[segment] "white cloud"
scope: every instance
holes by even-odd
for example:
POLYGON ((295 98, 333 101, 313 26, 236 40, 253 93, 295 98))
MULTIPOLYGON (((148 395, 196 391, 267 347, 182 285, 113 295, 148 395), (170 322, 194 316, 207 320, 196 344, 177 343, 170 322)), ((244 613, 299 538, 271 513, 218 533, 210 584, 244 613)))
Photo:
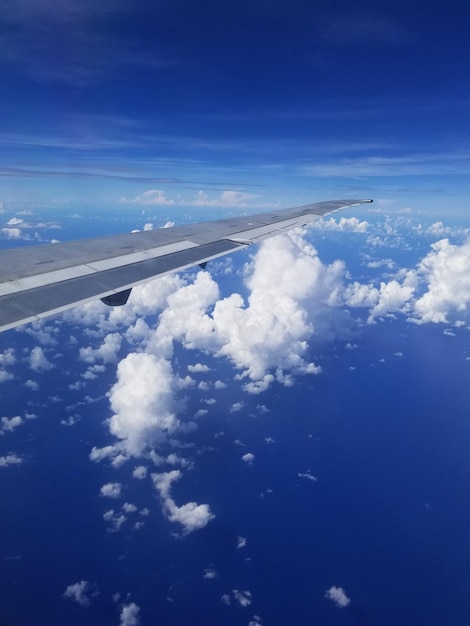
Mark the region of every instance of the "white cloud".
POLYGON ((232 404, 229 410, 230 413, 234 413, 239 412, 241 411, 244 405, 244 402, 242 401, 232 404))
POLYGON ((240 549, 244 548, 247 544, 247 539, 244 537, 241 536, 237 537, 237 544, 236 548, 239 549, 240 549))
POLYGON ((317 482, 319 480, 310 472, 312 471, 308 470, 305 472, 300 472, 298 473, 298 477, 299 477, 309 480, 313 482, 317 482))
POLYGON ((241 606, 245 608, 251 605, 252 601, 252 593, 247 590, 243 590, 233 589, 232 592, 233 597, 241 606))
POLYGON ((133 513, 137 511, 137 506, 132 503, 130 503, 126 502, 127 503, 124 503, 122 509, 123 507, 124 512, 130 514, 128 513, 133 513))
POLYGON ((24 461, 24 459, 18 455, 14 453, 8 453, 7 455, 1 456, 0 457, 0 468, 8 467, 10 466, 22 464, 24 461))
POLYGON ((188 371, 192 373, 196 373, 209 372, 210 368, 206 365, 199 363, 197 363, 193 365, 188 365, 188 371))
POLYGON ((120 498, 122 494, 122 484, 118 482, 111 482, 113 483, 108 483, 102 486, 100 490, 100 494, 104 497, 115 499, 120 498))
POLYGON ((204 570, 203 577, 205 579, 213 579, 217 578, 218 574, 216 570, 209 568, 208 568, 204 570))
POLYGON ((43 349, 39 346, 35 346, 31 351, 29 357, 29 367, 37 372, 44 372, 52 369, 55 366, 51 363, 50 363, 45 355, 43 349))
POLYGON ((415 320, 421 323, 430 322, 448 322, 449 316, 464 315, 470 302, 470 239, 460 246, 450 244, 449 239, 443 239, 431 245, 431 251, 418 265, 417 271, 427 284, 427 291, 416 301, 413 312, 415 320))
POLYGON ((331 586, 325 593, 325 598, 333 601, 338 607, 343 608, 350 604, 350 598, 346 594, 342 587, 331 586))
POLYGON ((17 228, 12 228, 4 227, 6 228, 2 228, 2 233, 9 239, 20 239, 22 233, 21 229, 17 228))
POLYGON ((215 197, 209 197, 205 191, 199 191, 196 198, 191 204, 198 206, 210 206, 230 208, 274 208, 278 205, 272 203, 260 202, 258 200, 259 195, 232 190, 225 190, 215 197))
POLYGON ((140 622, 140 607, 136 603, 132 602, 129 604, 127 604, 122 607, 120 615, 120 626, 139 626, 140 622))
POLYGON ((30 379, 28 379, 23 385, 33 391, 38 391, 39 389, 39 385, 37 382, 30 379))
POLYGON ((115 513, 114 509, 110 509, 103 514, 103 519, 110 524, 110 529, 109 527, 108 532, 115 532, 119 531, 121 527, 127 520, 126 516, 122 514, 115 513))
POLYGON ((368 221, 361 221, 356 217, 347 218, 342 216, 338 221, 334 218, 327 219, 322 219, 312 223, 312 227, 321 230, 346 232, 363 233, 367 232, 369 225, 368 221))
POLYGON ((151 354, 145 353, 131 353, 118 364, 117 381, 109 393, 110 404, 114 414, 109 421, 110 432, 121 440, 122 449, 130 456, 141 456, 146 449, 164 440, 167 435, 171 435, 178 429, 179 423, 175 415, 175 382, 170 363, 151 354))
POLYGON ((6 417, 2 417, 0 421, 1 424, 0 433, 3 434, 7 432, 12 432, 23 423, 23 419, 19 416, 15 416, 11 418, 6 417))
POLYGON ((255 455, 252 453, 248 452, 241 457, 244 462, 251 465, 253 462, 255 458, 255 455))
POLYGON ((9 348, 0 353, 0 383, 14 378, 13 374, 9 372, 4 368, 14 365, 16 361, 15 352, 13 348, 9 348))
POLYGON ((163 501, 163 509, 168 518, 172 522, 179 522, 183 527, 184 534, 200 529, 206 526, 208 522, 215 517, 207 504, 198 504, 194 502, 190 502, 178 507, 175 502, 171 497, 171 487, 172 483, 181 478, 182 474, 180 470, 171 470, 173 471, 156 474, 158 473, 151 474, 156 489, 159 493, 163 501))
POLYGON ((126 198, 121 198, 120 203, 131 203, 138 204, 146 206, 165 205, 174 205, 174 200, 167 199, 163 190, 153 189, 142 193, 131 200, 126 198))
POLYGON ((112 333, 107 335, 99 348, 95 349, 90 347, 82 348, 79 351, 80 359, 88 363, 94 363, 98 360, 102 360, 105 363, 112 363, 117 361, 117 353, 121 346, 122 338, 120 334, 116 333, 112 333))
POLYGON ((132 476, 137 479, 141 480, 146 478, 147 474, 147 467, 143 466, 136 466, 133 471, 132 476))
POLYGON ((93 586, 87 581, 83 580, 74 584, 68 586, 62 596, 73 601, 74 601, 82 606, 89 606, 91 602, 92 597, 96 596, 97 592, 95 591, 93 586))

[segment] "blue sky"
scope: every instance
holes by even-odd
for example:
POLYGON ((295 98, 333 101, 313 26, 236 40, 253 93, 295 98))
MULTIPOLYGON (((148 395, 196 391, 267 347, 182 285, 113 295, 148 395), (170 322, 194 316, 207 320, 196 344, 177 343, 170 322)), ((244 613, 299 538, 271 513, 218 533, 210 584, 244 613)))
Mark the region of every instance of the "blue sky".
POLYGON ((143 192, 159 189, 174 206, 194 206, 202 190, 206 200, 224 208, 258 208, 267 203, 287 206, 329 197, 366 196, 388 200, 395 209, 406 207, 446 212, 465 211, 469 165, 467 112, 470 98, 467 76, 469 56, 466 27, 470 9, 462 0, 445 7, 441 2, 334 2, 295 0, 291 2, 165 2, 131 1, 69 2, 18 0, 5 3, 1 17, 0 70, 3 76, 0 103, 1 181, 0 200, 6 210, 40 208, 54 203, 59 208, 113 209, 123 203, 141 205, 143 192), (224 199, 223 191, 238 192, 236 198, 224 199))
POLYGON ((99 301, 0 335, 0 505, 0 621, 15 624, 146 626, 199 623, 229 626, 284 626, 288 624, 465 626, 469 613, 469 401, 468 397, 470 276, 468 27, 470 7, 466 1, 350 2, 283 0, 251 2, 5 0, 0 16, 0 243, 3 247, 154 228, 238 212, 255 212, 337 197, 371 197, 375 200, 230 257, 135 288, 127 306, 111 309, 99 301))

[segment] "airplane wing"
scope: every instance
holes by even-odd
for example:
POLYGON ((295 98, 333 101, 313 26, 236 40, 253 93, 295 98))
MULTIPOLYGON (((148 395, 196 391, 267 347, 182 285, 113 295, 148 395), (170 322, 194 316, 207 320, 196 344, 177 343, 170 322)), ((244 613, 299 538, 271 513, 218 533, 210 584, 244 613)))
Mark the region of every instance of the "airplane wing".
POLYGON ((293 208, 209 222, 177 226, 171 228, 12 249, 0 250, 0 332, 74 307, 101 298, 106 304, 115 305, 126 304, 131 288, 154 278, 188 268, 247 247, 262 240, 316 220, 336 210, 373 201, 369 200, 336 200, 305 205, 293 208))

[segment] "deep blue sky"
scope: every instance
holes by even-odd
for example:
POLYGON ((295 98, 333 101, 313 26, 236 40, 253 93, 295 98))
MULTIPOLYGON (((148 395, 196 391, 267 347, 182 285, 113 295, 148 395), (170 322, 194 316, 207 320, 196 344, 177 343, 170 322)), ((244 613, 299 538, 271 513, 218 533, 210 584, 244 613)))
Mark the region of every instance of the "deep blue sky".
MULTIPOLYGON (((19 0, 5 2, 0 19, 0 68, 2 79, 0 126, 2 184, 0 198, 6 209, 36 208, 55 202, 58 207, 112 208, 123 198, 130 202, 149 189, 161 189, 172 202, 190 207, 203 189, 205 202, 221 200, 220 192, 231 190, 257 195, 243 198, 244 208, 279 202, 282 206, 335 196, 371 196, 391 200, 396 208, 412 205, 439 210, 466 209, 469 127, 467 114, 470 98, 467 76, 469 53, 467 26, 470 16, 469 3, 412 0, 407 2, 282 1, 270 2, 160 2, 117 0, 70 2, 19 0)), ((224 203, 231 208, 242 203, 240 196, 224 203)))
POLYGON ((238 211, 258 211, 336 197, 372 197, 376 201, 314 224, 309 234, 296 232, 194 271, 136 288, 127 306, 112 311, 98 302, 0 336, 0 621, 17 626, 34 624, 115 626, 200 624, 232 626, 282 626, 313 623, 350 626, 468 626, 470 565, 468 341, 470 294, 469 188, 469 2, 268 1, 212 2, 129 0, 4 0, 0 14, 0 246, 5 247, 163 226, 167 222, 193 221, 238 211))

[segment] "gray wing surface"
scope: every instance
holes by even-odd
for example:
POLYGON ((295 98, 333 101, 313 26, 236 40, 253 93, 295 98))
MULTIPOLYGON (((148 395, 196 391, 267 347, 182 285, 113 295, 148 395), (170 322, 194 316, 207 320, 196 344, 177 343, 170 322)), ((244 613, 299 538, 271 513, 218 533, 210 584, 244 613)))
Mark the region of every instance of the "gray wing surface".
POLYGON ((247 247, 262 240, 316 220, 333 211, 372 201, 368 200, 336 200, 305 205, 293 208, 209 222, 178 226, 171 228, 20 248, 0 250, 0 332, 74 307, 101 298, 109 304, 120 304, 125 302, 130 289, 151 279, 191 267, 247 247))

